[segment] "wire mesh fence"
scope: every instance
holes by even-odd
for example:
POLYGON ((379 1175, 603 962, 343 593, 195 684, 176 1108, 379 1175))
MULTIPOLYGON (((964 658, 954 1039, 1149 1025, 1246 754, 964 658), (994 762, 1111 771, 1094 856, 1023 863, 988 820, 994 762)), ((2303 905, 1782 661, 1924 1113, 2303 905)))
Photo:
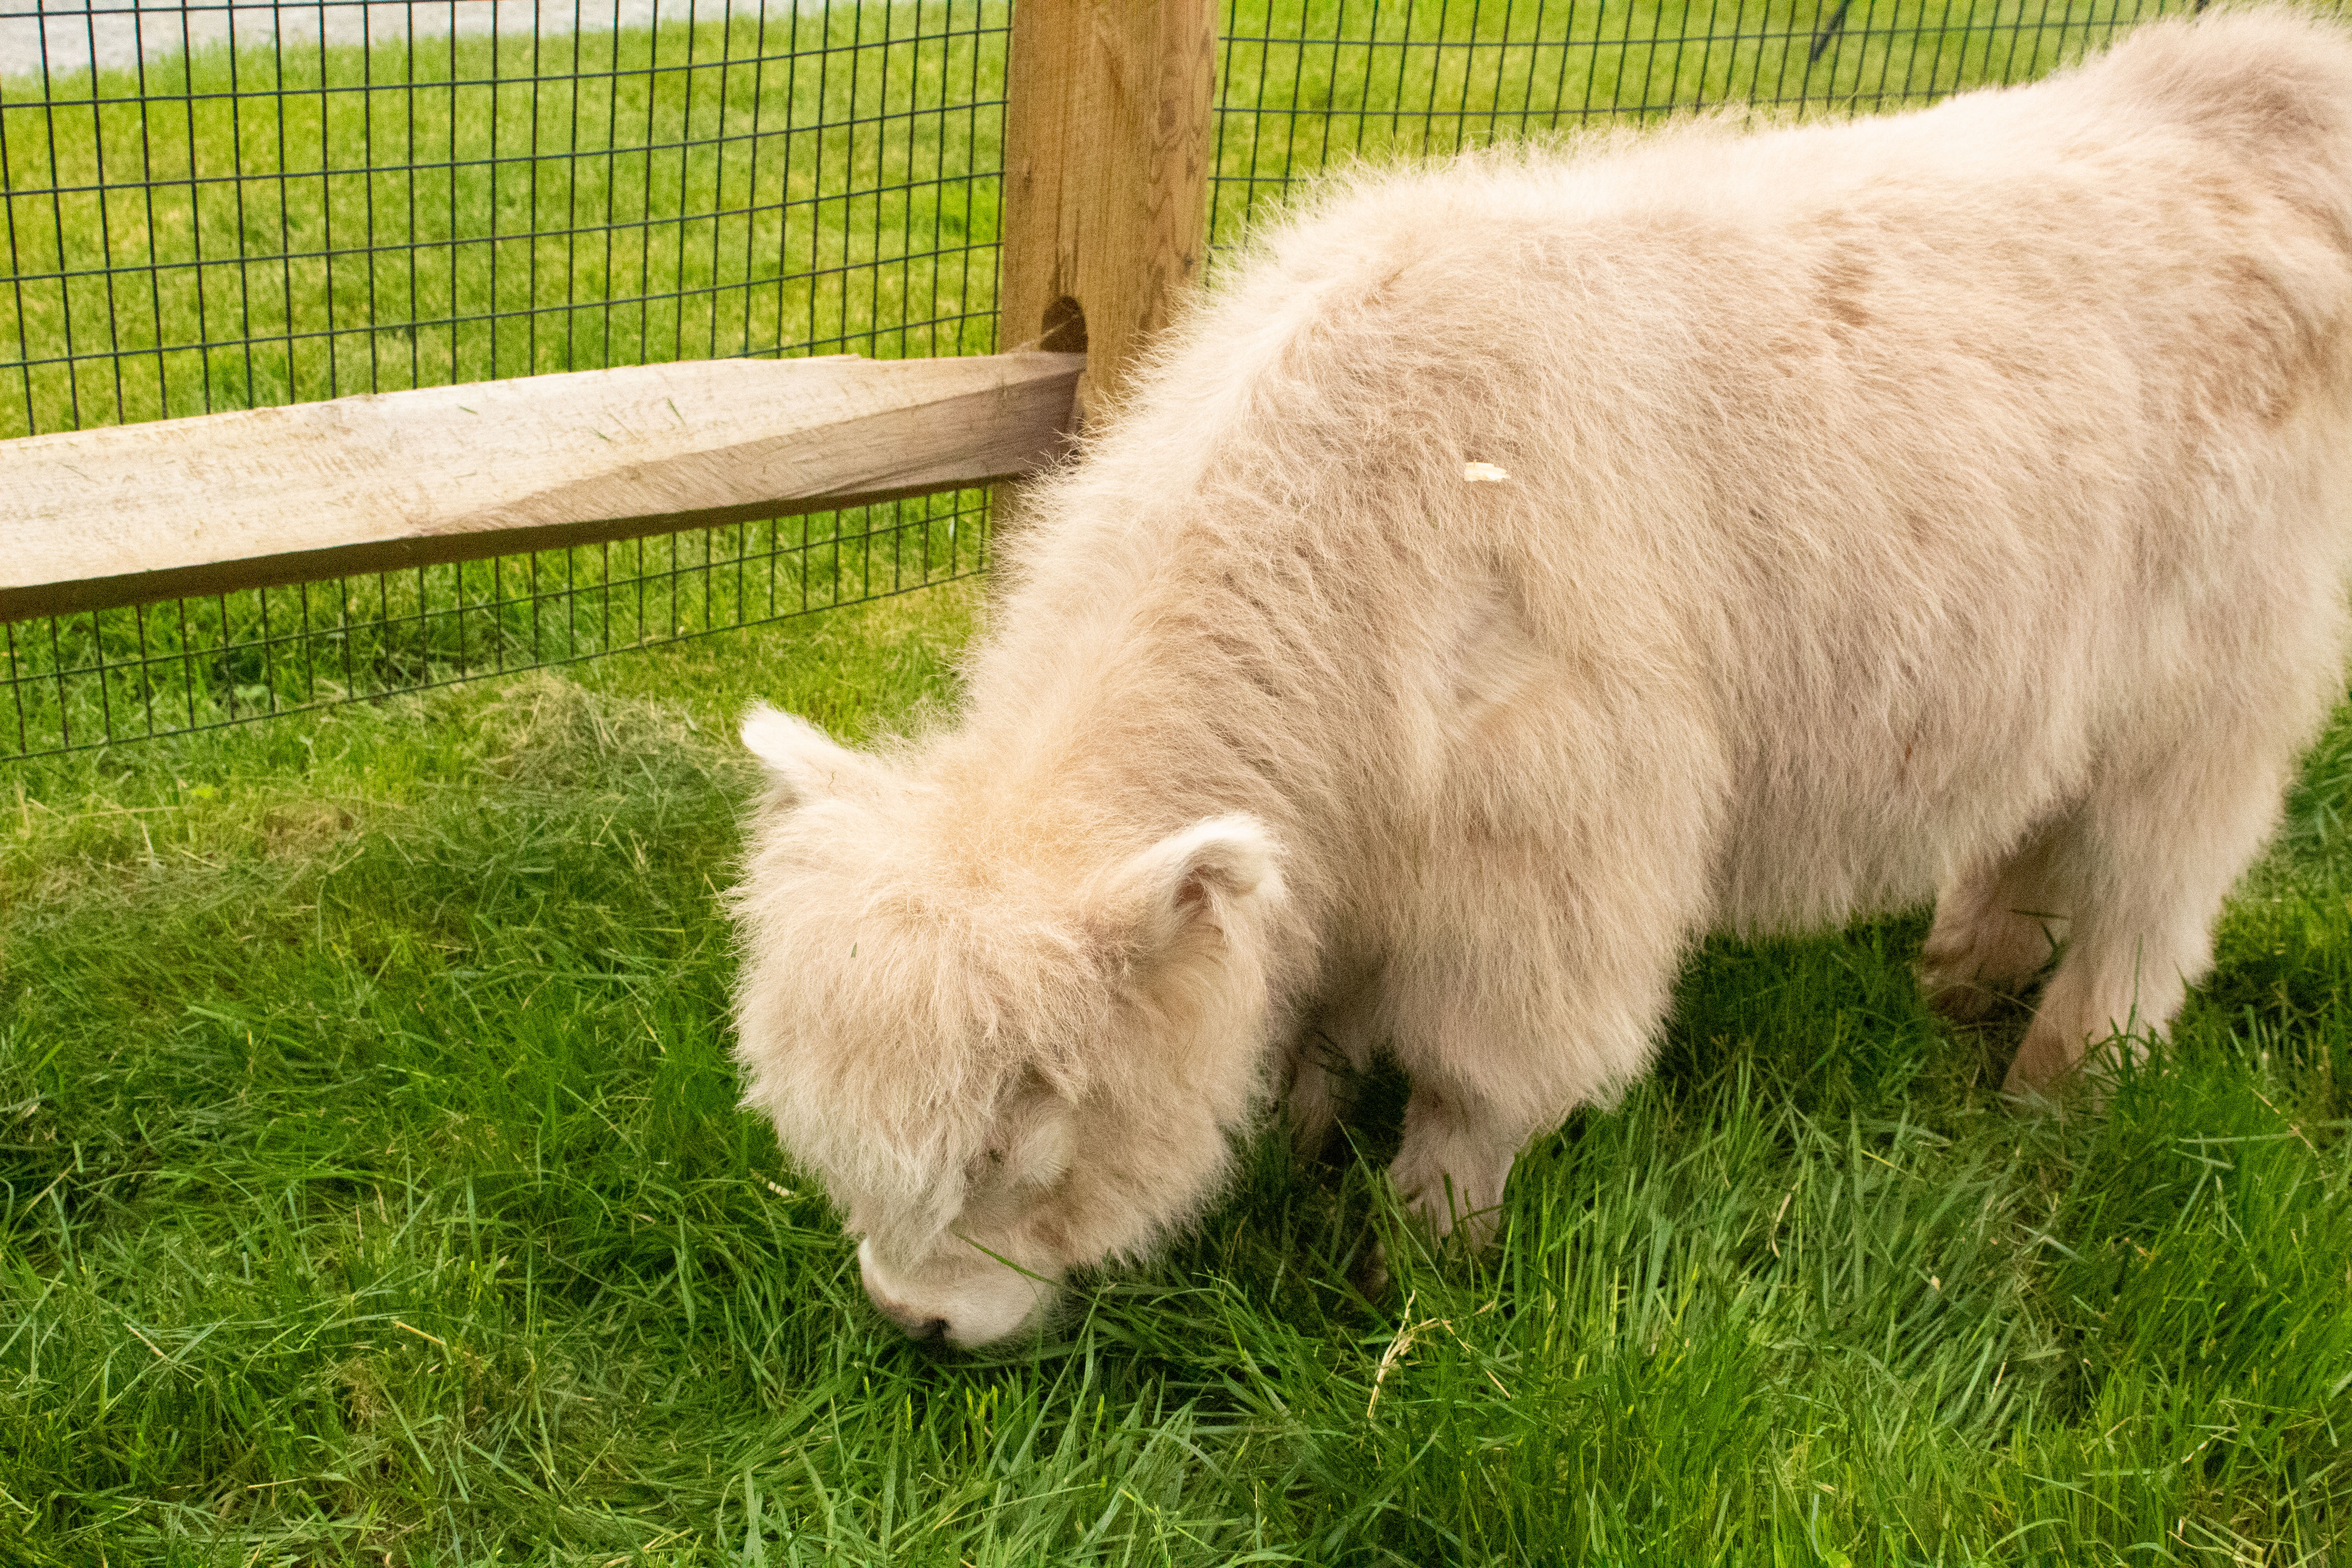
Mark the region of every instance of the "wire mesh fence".
MULTIPOLYGON (((0 213, 8 249, 0 310, 0 437, 503 376, 699 357, 855 353, 887 358, 983 352, 992 346, 997 173, 1001 161, 1004 0, 759 8, 722 0, 373 0, 279 4, 0 1, 0 213)), ((847 603, 971 572, 985 559, 986 496, 971 492, 665 538, 15 624, 5 628, 11 712, 0 713, 0 755, 68 749, 567 659, 847 603)))
POLYGON ((630 26, 621 0, 520 15, 562 30, 459 32, 450 20, 462 7, 495 24, 509 0, 205 5, 110 12, 92 0, 71 18, 86 35, 107 17, 170 45, 116 64, 0 79, 0 138, 9 269, 0 326, 12 395, 0 404, 0 436, 511 375, 696 357, 802 352, 949 354, 988 346, 1005 7, 961 0, 747 14, 681 0, 630 26))
POLYGON ((1600 121, 1643 121, 1700 109, 1744 105, 1779 115, 1867 112, 1923 103, 1966 88, 2030 80, 2074 59, 2141 19, 2201 8, 2205 0, 1468 0, 1381 4, 1377 0, 1225 0, 1213 196, 1212 243, 1230 247, 1255 211, 1305 176, 1346 162, 1445 154, 1483 143, 1572 130, 1600 121))
POLYGON ((988 492, 961 490, 827 515, 699 529, 642 539, 3 624, 15 730, 0 734, 0 756, 25 756, 236 722, 303 707, 381 696, 652 645, 864 601, 971 574, 984 559, 988 492))
MULTIPOLYGON (((1008 0, 771 4, 747 0, 0 0, 0 437, 495 377, 684 358, 856 352, 886 358, 992 350, 1008 0)), ((1346 159, 1423 154, 1593 122, 1738 101, 1791 112, 1861 112, 2041 74, 2176 0, 1226 0, 1213 186, 1212 243, 1230 247, 1251 215, 1301 177, 1346 159)), ((6 625, 0 756, 43 754, 600 654, 854 602, 971 573, 987 560, 988 498, 965 491, 841 513, 6 625)))

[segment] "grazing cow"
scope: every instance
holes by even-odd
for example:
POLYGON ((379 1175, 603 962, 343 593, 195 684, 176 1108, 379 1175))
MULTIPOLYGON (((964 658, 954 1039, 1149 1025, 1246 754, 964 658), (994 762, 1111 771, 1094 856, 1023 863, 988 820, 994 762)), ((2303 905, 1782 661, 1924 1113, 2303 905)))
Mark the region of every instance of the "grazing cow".
POLYGON ((1957 1012, 2056 963, 2007 1081, 2012 1092, 2058 1091, 2097 1042, 2162 1029, 2204 969, 2220 903, 2270 833, 2294 766, 2340 689, 2352 528, 2352 44, 2332 25, 2261 9, 2147 26, 2081 69, 1897 117, 1746 132, 1722 118, 1336 181, 1188 315, 1076 459, 1030 493, 954 725, 871 756, 765 709, 743 726, 770 778, 734 903, 744 954, 737 1018, 749 1097, 846 1212, 874 1301, 914 1332, 978 1344, 1034 1324, 1066 1269, 1142 1252, 1213 1196, 1255 1107, 1284 1089, 1300 1137, 1318 1139, 1333 1112, 1324 1052, 1391 1051, 1413 1082, 1393 1180, 1436 1229, 1488 1235, 1517 1151, 1645 1070, 1679 962, 1706 931, 1798 931, 1937 898, 1922 983, 1957 1012))

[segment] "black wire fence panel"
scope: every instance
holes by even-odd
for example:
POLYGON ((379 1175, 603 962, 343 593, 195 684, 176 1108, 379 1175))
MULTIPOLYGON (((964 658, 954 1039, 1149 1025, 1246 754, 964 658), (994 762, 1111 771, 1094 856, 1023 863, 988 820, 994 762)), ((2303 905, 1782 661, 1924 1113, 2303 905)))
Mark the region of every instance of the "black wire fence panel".
POLYGON ((1005 1, 949 0, 729 12, 722 0, 574 0, 560 14, 514 0, 341 0, 133 8, 139 0, 82 0, 62 16, 52 0, 0 0, 0 169, 8 271, 0 302, 0 437, 520 374, 723 355, 852 351, 891 357, 984 351, 992 342, 1005 1))
POLYGON ((649 538, 2 624, 14 715, 0 710, 0 756, 26 756, 232 723, 293 710, 418 689, 720 631, 869 600, 972 574, 985 560, 989 492, 966 489, 817 516, 701 529, 649 538))
MULTIPOLYGON (((706 357, 856 353, 887 359, 992 350, 1007 0, 759 5, 757 0, 0 0, 0 437, 520 374, 706 357)), ((0 710, 0 757, 72 749, 546 664, 835 606, 971 573, 986 561, 988 497, 970 490, 825 515, 1 626, 11 710, 0 710)))
MULTIPOLYGON (((0 0, 0 437, 409 387, 682 358, 856 352, 885 358, 992 351, 1008 0, 0 0)), ((1253 211, 1317 170, 1719 104, 1791 113, 1871 111, 2047 72, 2177 0, 1224 0, 1212 242, 1230 247, 1253 211)), ((839 605, 971 573, 987 561, 988 497, 967 491, 843 513, 0 626, 12 711, 0 711, 0 757, 68 750, 551 663, 839 605)))
POLYGON ((1349 163, 1446 154, 1496 141, 1549 135, 1604 121, 1641 121, 1714 107, 1747 106, 1769 114, 1851 114, 1923 104, 1962 89, 2029 80, 2074 60, 2144 18, 2202 8, 2203 0, 1227 0, 1213 181, 1212 244, 1230 247, 1256 211, 1304 176, 1349 163))

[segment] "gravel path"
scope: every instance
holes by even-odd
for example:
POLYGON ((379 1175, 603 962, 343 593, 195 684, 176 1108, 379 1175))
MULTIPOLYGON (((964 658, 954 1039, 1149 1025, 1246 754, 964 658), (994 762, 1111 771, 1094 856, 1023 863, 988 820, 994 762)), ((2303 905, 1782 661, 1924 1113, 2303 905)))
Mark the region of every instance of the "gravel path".
MULTIPOLYGON (((714 19, 726 12, 758 12, 762 0, 299 0, 282 5, 249 0, 0 0, 0 75, 17 79, 79 70, 90 67, 124 68, 147 58, 236 41, 242 47, 320 44, 387 43, 491 32, 561 34, 646 26, 656 20, 714 19)), ((790 0, 772 7, 789 11, 790 0)))

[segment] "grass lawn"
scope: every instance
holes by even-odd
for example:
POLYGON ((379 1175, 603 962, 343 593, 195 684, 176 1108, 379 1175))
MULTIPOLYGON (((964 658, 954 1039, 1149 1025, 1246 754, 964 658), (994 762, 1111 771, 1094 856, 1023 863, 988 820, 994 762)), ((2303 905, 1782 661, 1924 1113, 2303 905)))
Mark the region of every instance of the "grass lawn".
POLYGON ((1925 1012, 1907 973, 1920 917, 1765 947, 1713 942, 1689 963, 1658 1074, 1612 1111, 1585 1110, 1521 1163, 1500 1252, 1478 1266, 1416 1257, 1373 1174, 1395 1130, 1394 1085, 1369 1086, 1360 1163, 1297 1171, 1271 1140, 1201 1233, 1156 1268, 1090 1282, 1051 1342, 985 1358, 916 1348, 864 1306, 849 1241, 736 1097, 723 1014, 731 959, 718 907, 751 771, 729 740, 728 717, 761 692, 859 737, 947 697, 971 592, 956 586, 781 627, 412 698, 15 766, 0 864, 0 1558, 30 1563, 956 1563, 1267 1561, 2336 1562, 2352 1520, 2352 1167, 2344 1136, 2352 1033, 2352 719, 2330 732, 2278 847, 2230 908, 2217 976, 2191 1001, 2176 1045, 2095 1117, 2020 1121, 1990 1092, 2023 1017, 1956 1032, 1925 1012), (1396 1280, 1377 1302, 1347 1288, 1349 1263, 1370 1236, 1389 1237, 1396 1280))
MULTIPOLYGON (((1421 1256, 1376 1175, 1395 1142, 1398 1085, 1364 1085, 1355 1161, 1299 1170, 1270 1138, 1200 1231, 1152 1268, 1086 1281, 1049 1341, 987 1356, 912 1346, 864 1305, 850 1243, 761 1122, 738 1111, 724 1008, 733 964, 719 908, 751 775, 730 720, 761 696, 857 740, 948 704, 981 589, 960 581, 914 595, 569 667, 0 768, 0 1563, 310 1564, 1233 1562, 2336 1563, 2352 1534, 2352 709, 2315 752, 2275 849, 2240 890, 2175 1043, 2093 1116, 2019 1121, 1993 1095, 2024 1014, 1958 1030, 1926 1013, 1908 973, 1925 912, 1796 942, 1707 944, 1684 973, 1658 1072, 1612 1110, 1582 1111, 1520 1163, 1499 1249, 1480 1262, 1421 1256), (1387 1242, 1393 1282, 1371 1301, 1346 1283, 1370 1238, 1387 1242)), ((1412 104, 1470 103, 1499 132, 1567 107, 1754 90, 1810 49, 1811 8, 1726 4, 1706 29, 1642 5, 1570 13, 1582 76, 1554 84, 1517 8, 1454 6, 1439 23, 1493 46, 1444 56, 1415 44, 1413 6, 1380 12, 1385 51, 1318 51, 1346 17, 1321 2, 1230 14, 1227 104, 1333 110, 1338 143, 1306 146, 1286 117, 1228 117, 1220 201, 1262 195, 1278 171, 1465 129, 1412 104)), ((609 352, 572 303, 614 281, 542 265, 516 317, 444 233, 450 310, 411 331, 446 368, 609 352)), ((282 395, 363 363, 373 331, 320 330, 242 359, 153 353, 121 412, 222 386, 282 395)), ((899 308, 888 296, 727 271, 743 230, 690 283, 783 342, 899 308)), ((0 93, 11 241, 113 200, 48 202, 11 88, 0 93)), ((1885 30, 1931 14, 1856 0, 1852 92, 1916 77, 1885 30)), ((1960 68, 2000 73, 1991 7, 1950 7, 1960 68)), ((93 307, 59 281, 53 313, 16 316, 24 358, 93 307)), ((27 419, 71 410, 72 376, 56 366, 23 379, 27 419)), ((363 272, 320 263, 321 301, 364 323, 363 272)), ((901 231, 880 195, 839 242, 901 231)), ((655 322, 698 353, 700 317, 655 322)), ((548 221, 526 181, 514 222, 548 221)), ((984 191, 967 232, 993 235, 984 191)))

